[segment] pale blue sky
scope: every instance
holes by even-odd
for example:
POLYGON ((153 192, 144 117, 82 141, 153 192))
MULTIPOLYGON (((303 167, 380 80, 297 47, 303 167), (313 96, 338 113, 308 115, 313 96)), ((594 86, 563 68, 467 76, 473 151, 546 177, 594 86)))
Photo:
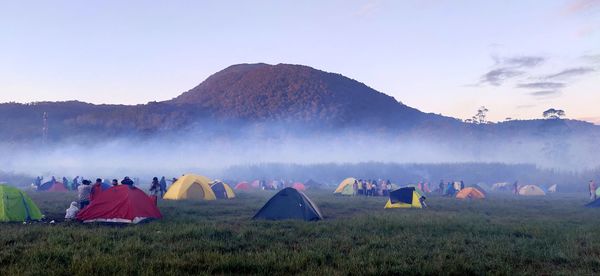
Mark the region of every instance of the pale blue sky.
POLYGON ((467 119, 481 104, 489 107, 491 119, 540 117, 542 111, 550 107, 564 108, 569 118, 584 118, 600 122, 600 9, 600 0, 520 1, 447 1, 442 0, 398 1, 373 0, 335 1, 0 1, 0 101, 78 100, 96 103, 116 103, 133 104, 170 99, 195 86, 211 74, 232 64, 261 62, 302 64, 354 78, 409 105, 425 111, 467 119))

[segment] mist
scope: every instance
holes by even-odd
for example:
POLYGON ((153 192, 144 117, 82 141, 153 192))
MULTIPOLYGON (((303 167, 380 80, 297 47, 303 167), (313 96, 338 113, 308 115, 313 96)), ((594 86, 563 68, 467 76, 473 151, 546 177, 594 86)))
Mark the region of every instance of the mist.
MULTIPOLYGON (((231 169, 266 164, 291 164, 300 165, 381 163, 404 164, 451 164, 474 163, 528 164, 538 168, 572 172, 594 169, 600 164, 593 154, 598 148, 594 140, 574 135, 557 138, 526 136, 496 137, 492 139, 473 139, 458 133, 434 136, 393 134, 356 128, 339 130, 313 129, 283 124, 265 124, 243 127, 213 123, 175 132, 167 132, 149 136, 131 135, 100 139, 84 136, 51 142, 45 145, 36 142, 8 143, 0 144, 0 165, 2 171, 33 176, 41 175, 63 177, 83 176, 87 178, 116 178, 126 176, 145 178, 156 176, 176 177, 186 173, 199 173, 213 178, 232 179, 240 177, 231 169)), ((423 167, 416 173, 427 179, 427 168, 423 167)), ((255 178, 264 176, 264 172, 256 172, 255 178)))

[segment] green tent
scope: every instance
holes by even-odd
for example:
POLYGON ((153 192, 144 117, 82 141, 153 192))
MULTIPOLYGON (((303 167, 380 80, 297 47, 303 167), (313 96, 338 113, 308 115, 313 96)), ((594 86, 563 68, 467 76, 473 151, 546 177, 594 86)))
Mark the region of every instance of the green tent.
POLYGON ((42 217, 42 213, 32 200, 25 193, 18 189, 7 185, 0 185, 0 222, 19 222, 33 220, 40 220, 42 217))

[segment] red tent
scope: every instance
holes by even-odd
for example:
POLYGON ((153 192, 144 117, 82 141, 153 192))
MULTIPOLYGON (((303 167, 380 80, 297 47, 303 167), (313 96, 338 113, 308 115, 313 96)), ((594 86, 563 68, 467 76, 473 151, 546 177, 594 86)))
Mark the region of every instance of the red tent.
POLYGON ((305 185, 299 182, 297 182, 293 184, 292 187, 293 188, 299 191, 304 191, 306 190, 305 185))
POLYGON ((242 182, 238 183, 235 187, 236 190, 250 190, 251 188, 250 184, 247 182, 242 182))
POLYGON ((47 189, 46 191, 51 192, 68 192, 68 190, 64 185, 62 182, 55 182, 52 186, 47 189))
POLYGON ((149 196, 141 190, 136 188, 132 188, 126 185, 120 185, 108 189, 96 196, 89 206, 78 212, 77 219, 84 222, 104 222, 127 223, 137 223, 146 219, 159 219, 163 217, 156 205, 156 199, 149 196))

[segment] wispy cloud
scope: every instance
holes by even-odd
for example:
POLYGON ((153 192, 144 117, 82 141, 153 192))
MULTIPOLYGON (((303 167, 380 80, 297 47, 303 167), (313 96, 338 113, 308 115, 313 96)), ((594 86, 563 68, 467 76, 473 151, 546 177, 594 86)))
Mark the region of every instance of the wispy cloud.
POLYGON ((533 82, 531 83, 523 83, 517 84, 516 88, 533 89, 560 89, 565 87, 565 83, 553 82, 533 82))
POLYGON ((547 79, 564 79, 568 78, 575 77, 591 73, 597 71, 593 68, 589 67, 579 67, 575 68, 572 68, 566 69, 557 73, 546 76, 544 77, 547 79))
POLYGON ((546 58, 539 56, 524 56, 504 57, 492 56, 495 62, 494 68, 481 76, 479 84, 487 84, 495 86, 500 86, 508 80, 524 75, 526 73, 521 69, 535 67, 545 62, 546 58))
POLYGON ((563 14, 569 15, 570 14, 575 14, 587 12, 592 12, 600 10, 600 0, 573 0, 575 1, 570 1, 565 7, 563 10, 563 14))
POLYGON ((368 0, 358 8, 358 9, 354 14, 355 16, 360 17, 368 17, 372 16, 378 11, 381 9, 381 1, 379 0, 368 0))
POLYGON ((594 63, 600 63, 600 54, 586 54, 588 55, 583 55, 581 58, 586 61, 594 63))
POLYGON ((495 86, 499 86, 503 84, 506 80, 519 76, 523 74, 523 72, 508 68, 498 68, 500 69, 495 69, 490 71, 482 76, 481 83, 486 83, 495 86))
POLYGON ((527 109, 532 108, 537 106, 533 104, 526 104, 524 105, 519 105, 515 107, 518 109, 527 109))
POLYGON ((546 58, 538 56, 520 56, 516 57, 513 57, 504 59, 504 64, 506 65, 513 66, 518 68, 529 67, 535 67, 545 62, 546 58))
POLYGON ((561 94, 562 93, 558 90, 546 90, 542 91, 538 91, 529 93, 531 95, 537 97, 542 97, 557 96, 561 94))

